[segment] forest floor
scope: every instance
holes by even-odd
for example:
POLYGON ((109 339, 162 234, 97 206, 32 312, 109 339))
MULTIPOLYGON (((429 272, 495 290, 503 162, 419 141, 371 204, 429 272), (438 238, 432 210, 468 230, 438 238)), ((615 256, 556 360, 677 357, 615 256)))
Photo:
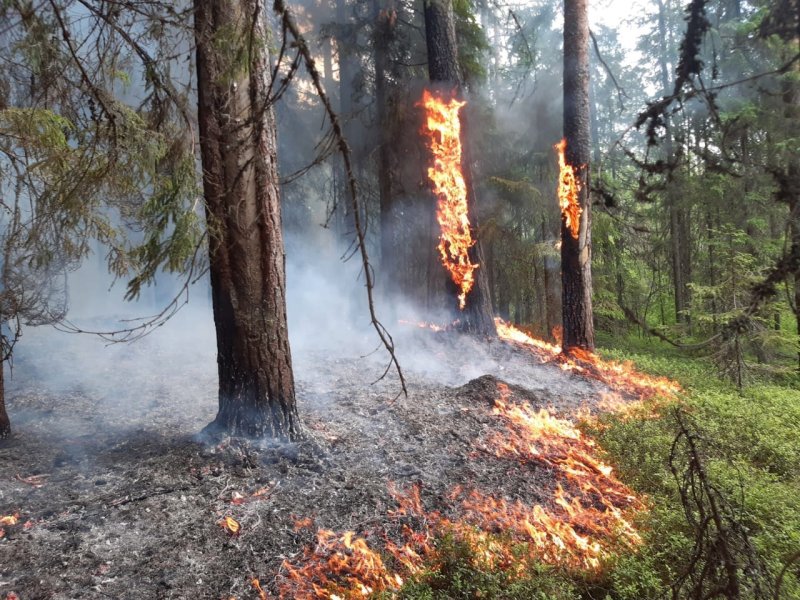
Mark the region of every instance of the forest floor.
POLYGON ((16 364, 7 399, 15 430, 11 443, 0 448, 0 516, 19 513, 17 525, 6 526, 0 540, 0 598, 40 599, 97 598, 259 598, 250 581, 257 577, 268 594, 301 597, 305 594, 289 580, 284 562, 300 566, 313 547, 315 528, 355 532, 374 545, 400 526, 386 527, 398 502, 389 489, 419 489, 425 508, 455 520, 464 509, 453 502, 453 490, 476 490, 499 500, 557 510, 557 489, 570 484, 552 461, 501 460, 484 442, 508 432, 493 408, 501 395, 512 404, 535 409, 549 407, 553 415, 572 415, 582 407, 592 409, 608 389, 604 384, 542 362, 527 348, 497 340, 487 341, 407 326, 398 343, 409 390, 408 397, 397 397, 400 385, 392 374, 374 384, 386 366, 380 353, 364 358, 356 345, 349 350, 300 350, 295 353, 298 407, 307 436, 297 444, 255 443, 229 439, 206 445, 195 436, 215 414, 216 366, 211 352, 194 354, 200 345, 186 340, 166 346, 155 336, 132 345, 113 348, 102 361, 83 357, 72 347, 55 350, 48 338, 32 342, 16 364), (240 530, 236 536, 220 524, 227 515, 239 522, 240 530), (295 527, 304 518, 313 519, 313 528, 295 527))

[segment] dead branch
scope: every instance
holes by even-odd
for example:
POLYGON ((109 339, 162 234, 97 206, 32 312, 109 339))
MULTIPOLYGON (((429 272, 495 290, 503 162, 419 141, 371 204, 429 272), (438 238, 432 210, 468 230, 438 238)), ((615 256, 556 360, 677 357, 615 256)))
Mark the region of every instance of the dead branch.
POLYGON ((369 260, 365 236, 365 229, 361 221, 361 213, 357 191, 357 184, 352 164, 350 148, 344 136, 340 121, 323 86, 320 75, 306 41, 300 32, 292 14, 283 0, 275 0, 274 9, 280 18, 284 27, 292 36, 305 65, 313 84, 329 118, 333 132, 343 159, 353 213, 358 246, 361 255, 367 293, 371 322, 390 357, 390 361, 381 377, 384 378, 393 364, 399 378, 403 395, 408 394, 404 376, 395 353, 394 341, 391 335, 377 317, 373 295, 374 283, 374 274, 369 260))
POLYGON ((625 106, 623 102, 623 97, 631 99, 619 83, 611 69, 602 57, 597 40, 593 31, 591 29, 589 32, 597 58, 612 81, 617 91, 618 99, 620 110, 625 110, 625 106))
POLYGON ((699 600, 722 598, 737 600, 745 596, 760 599, 767 599, 766 570, 750 540, 747 529, 739 520, 740 508, 732 504, 725 495, 712 481, 707 472, 706 459, 700 445, 701 437, 694 426, 689 424, 688 415, 680 408, 674 413, 678 428, 669 456, 669 467, 677 483, 684 514, 694 536, 693 547, 687 566, 671 585, 673 600, 684 598, 699 600))

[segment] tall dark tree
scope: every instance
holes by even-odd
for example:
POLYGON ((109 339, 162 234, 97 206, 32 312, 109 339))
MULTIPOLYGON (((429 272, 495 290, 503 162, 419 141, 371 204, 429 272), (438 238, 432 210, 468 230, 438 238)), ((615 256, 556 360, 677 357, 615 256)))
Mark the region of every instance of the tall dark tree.
MULTIPOLYGON (((459 68, 454 14, 452 0, 425 0, 424 7, 428 70, 431 83, 452 94, 457 98, 463 98, 462 80, 459 68)), ((476 198, 472 182, 472 171, 467 142, 468 134, 465 115, 461 112, 462 136, 462 170, 467 186, 467 197, 468 215, 475 243, 469 250, 470 261, 474 264, 482 265, 475 272, 475 284, 471 292, 467 295, 465 307, 459 317, 463 330, 482 335, 492 335, 496 334, 493 319, 486 265, 479 235, 476 206, 476 198)))
POLYGON ((219 381, 219 411, 210 429, 245 435, 290 438, 298 433, 294 383, 287 329, 285 297, 285 265, 276 156, 276 128, 269 97, 268 33, 264 5, 258 0, 194 0, 199 127, 207 217, 210 240, 210 271, 217 342, 219 381))
POLYGON ((588 0, 564 0, 564 80, 563 84, 564 102, 563 129, 566 142, 566 163, 573 167, 578 183, 578 200, 581 211, 577 238, 572 234, 565 218, 562 218, 561 239, 562 296, 563 347, 565 351, 575 348, 592 349, 594 345, 594 334, 592 300, 591 250, 591 206, 589 199, 590 121, 589 88, 589 63, 588 59, 589 35, 587 8, 588 0))

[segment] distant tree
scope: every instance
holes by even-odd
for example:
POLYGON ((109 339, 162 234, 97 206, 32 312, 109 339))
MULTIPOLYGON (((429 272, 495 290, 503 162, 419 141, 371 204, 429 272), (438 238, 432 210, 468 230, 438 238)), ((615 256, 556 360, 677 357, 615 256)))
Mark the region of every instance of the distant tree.
MULTIPOLYGON (((424 7, 428 70, 431 83, 452 94, 454 98, 463 98, 462 79, 459 66, 453 5, 451 0, 425 0, 424 7)), ((476 242, 469 251, 471 263, 480 265, 475 274, 476 281, 473 289, 466 297, 466 304, 460 317, 462 326, 465 330, 482 335, 495 335, 489 286, 477 220, 476 199, 472 181, 472 168, 468 151, 469 145, 465 140, 469 133, 462 110, 462 140, 463 154, 462 169, 467 186, 468 215, 476 242)))
POLYGON ((570 228, 566 218, 562 217, 561 240, 563 346, 565 351, 575 348, 592 349, 594 345, 594 332, 592 302, 591 248, 591 206, 589 198, 590 125, 589 102, 589 63, 588 59, 589 39, 587 0, 564 0, 564 137, 566 141, 566 163, 573 168, 578 187, 578 204, 581 211, 576 236, 570 228))

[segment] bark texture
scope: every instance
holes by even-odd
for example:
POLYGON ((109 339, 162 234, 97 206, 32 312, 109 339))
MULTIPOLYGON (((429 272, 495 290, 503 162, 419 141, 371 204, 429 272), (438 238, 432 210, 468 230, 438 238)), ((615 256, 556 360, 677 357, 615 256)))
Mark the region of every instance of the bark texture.
POLYGON ((199 127, 209 239, 212 298, 217 340, 219 383, 219 412, 209 428, 254 437, 293 438, 298 432, 294 385, 287 328, 285 297, 285 264, 277 170, 275 121, 268 100, 269 64, 264 6, 257 0, 194 0, 195 21, 199 127))
MULTIPOLYGON (((463 109, 461 113, 462 170, 467 187, 468 216, 472 227, 473 238, 477 241, 469 251, 470 261, 481 266, 475 271, 475 285, 466 298, 465 308, 457 316, 463 330, 480 335, 496 335, 485 259, 479 234, 476 206, 476 198, 472 181, 472 164, 469 149, 469 128, 463 109)), ((428 67, 430 81, 453 93, 456 97, 463 98, 456 42, 455 24, 452 0, 425 0, 424 7, 428 67)), ((444 274, 444 269, 438 269, 434 273, 440 273, 444 274)))
POLYGON ((0 363, 0 440, 1 440, 9 436, 11 432, 11 427, 10 420, 7 413, 5 405, 4 369, 5 365, 5 360, 0 363))
POLYGON ((578 239, 572 236, 563 218, 561 230, 562 304, 563 347, 565 351, 575 348, 592 349, 594 345, 594 333, 592 303, 591 246, 591 205, 589 201, 590 121, 589 92, 589 70, 588 55, 589 33, 587 9, 587 0, 564 0, 564 135, 566 139, 566 162, 574 167, 580 186, 579 199, 582 209, 578 239))

